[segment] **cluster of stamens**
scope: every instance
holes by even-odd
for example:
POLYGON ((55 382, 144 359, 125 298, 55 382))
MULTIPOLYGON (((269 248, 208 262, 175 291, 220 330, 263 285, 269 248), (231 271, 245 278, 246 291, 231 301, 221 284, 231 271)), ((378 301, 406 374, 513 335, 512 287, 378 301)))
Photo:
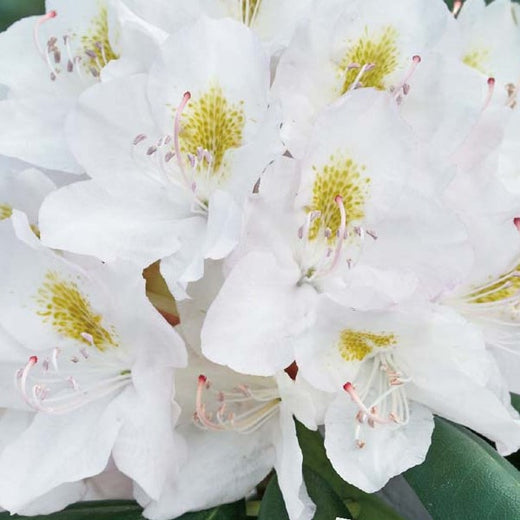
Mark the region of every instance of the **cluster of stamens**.
MULTIPOLYGON (((308 212, 304 223, 298 230, 298 237, 302 244, 301 258, 302 276, 297 285, 311 283, 318 278, 323 277, 333 272, 340 264, 345 243, 348 239, 356 237, 363 241, 367 236, 376 241, 377 235, 373 230, 367 230, 361 226, 352 226, 349 230, 347 219, 346 209, 341 195, 337 195, 334 200, 340 214, 340 225, 335 234, 335 242, 332 247, 332 230, 328 227, 321 228, 322 240, 315 241, 311 239, 311 228, 313 223, 322 217, 320 210, 308 212), (315 254, 317 249, 319 253, 315 254)), ((345 260, 349 269, 354 265, 354 260, 350 256, 345 260)))
POLYGON ((213 390, 212 385, 206 376, 200 374, 198 381, 196 399, 196 410, 194 414, 194 421, 196 425, 204 429, 215 431, 233 431, 246 434, 255 431, 273 417, 278 411, 280 399, 276 388, 252 389, 246 385, 240 385, 227 392, 219 390, 213 390), (211 396, 210 410, 204 400, 204 392, 209 392, 211 396))
POLYGON ((94 42, 95 49, 83 49, 84 55, 74 53, 71 42, 73 37, 69 34, 63 35, 62 40, 63 47, 60 47, 60 41, 58 37, 52 35, 43 47, 40 41, 40 29, 43 23, 53 19, 57 16, 57 12, 53 9, 40 18, 35 24, 33 35, 35 45, 42 59, 46 64, 49 70, 51 80, 55 81, 60 74, 64 72, 71 73, 75 72, 80 79, 85 80, 92 78, 99 79, 100 73, 103 68, 108 62, 105 47, 102 42, 94 42))
POLYGON ((208 209, 207 203, 208 193, 202 193, 201 186, 207 187, 212 182, 213 164, 213 156, 211 152, 201 147, 197 148, 196 153, 186 153, 187 164, 180 147, 181 119, 182 113, 191 97, 190 92, 186 92, 175 114, 173 134, 166 135, 152 141, 144 134, 137 134, 132 143, 133 148, 140 147, 144 152, 144 157, 154 161, 156 167, 153 171, 158 171, 166 184, 170 183, 189 191, 193 197, 192 212, 206 214, 208 209))
MULTIPOLYGON (((53 349, 51 355, 40 361, 36 355, 31 356, 25 366, 17 371, 15 377, 15 384, 27 404, 35 410, 51 414, 61 414, 70 412, 121 389, 131 381, 131 374, 129 370, 121 370, 116 366, 107 366, 106 359, 100 360, 100 351, 96 348, 90 349, 86 346, 81 346, 71 355, 62 360, 65 351, 58 347, 53 349)), ((93 342, 92 336, 85 332, 82 337, 87 341, 93 342)))
MULTIPOLYGON (((421 61, 421 57, 415 54, 412 58, 412 63, 400 82, 396 85, 389 88, 390 92, 392 92, 397 103, 397 104, 401 104, 404 96, 408 95, 411 88, 409 82, 421 61)), ((375 63, 366 63, 362 65, 358 63, 351 63, 346 66, 344 73, 346 74, 353 70, 359 70, 357 75, 349 87, 348 91, 364 87, 363 80, 364 75, 374 69, 378 65, 375 63)))
POLYGON ((393 424, 404 426, 409 422, 409 407, 404 385, 410 381, 398 369, 391 353, 386 352, 379 354, 367 361, 371 366, 365 378, 357 378, 361 381, 356 387, 349 381, 342 387, 359 409, 355 417, 356 424, 354 437, 358 448, 362 448, 367 444, 360 435, 364 424, 373 429, 378 425, 386 425, 393 424), (374 392, 377 388, 378 395, 369 405, 365 404, 367 397, 374 392))

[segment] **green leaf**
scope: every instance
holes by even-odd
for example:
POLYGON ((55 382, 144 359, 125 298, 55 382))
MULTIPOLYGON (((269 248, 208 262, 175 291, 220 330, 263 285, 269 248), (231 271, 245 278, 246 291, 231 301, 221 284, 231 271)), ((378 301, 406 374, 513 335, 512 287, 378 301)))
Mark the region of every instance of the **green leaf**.
POLYGON ((434 520, 459 520, 467 518, 482 520, 509 520, 520 518, 520 473, 487 443, 475 434, 466 429, 436 417, 436 424, 430 449, 424 463, 407 471, 404 476, 415 491, 434 520))
MULTIPOLYGON (((313 520, 334 520, 338 517, 349 518, 350 514, 348 510, 342 501, 334 492, 327 482, 309 467, 303 467, 303 474, 309 495, 316 505, 316 511, 313 520)), ((268 485, 261 504, 258 520, 289 520, 282 494, 279 487, 276 475, 273 475, 268 485)))
POLYGON ((44 13, 44 0, 0 0, 0 30, 3 30, 15 21, 20 18, 35 14, 39 14, 44 13))
POLYGON ((351 518, 351 514, 343 502, 324 479, 310 468, 303 466, 303 473, 309 495, 317 507, 315 516, 313 520, 334 520, 338 517, 347 518, 351 518))
MULTIPOLYGON (((15 519, 40 520, 145 520, 142 514, 142 509, 135 501, 96 501, 94 502, 79 502, 68 507, 64 510, 53 514, 27 517, 16 515, 12 516, 8 513, 0 513, 0 520, 15 519)), ((244 500, 231 504, 222 505, 212 509, 198 512, 184 514, 176 520, 246 520, 245 507, 244 500)))
POLYGON ((269 520, 273 519, 280 520, 289 520, 283 497, 279 487, 276 475, 273 475, 265 491, 260 507, 258 518, 258 520, 269 520))
POLYGON ((344 481, 335 471, 326 455, 322 435, 318 432, 307 429, 302 424, 296 423, 299 441, 303 454, 303 460, 304 468, 309 468, 325 480, 332 490, 348 507, 351 517, 355 520, 402 520, 404 519, 378 497, 364 492, 344 481))

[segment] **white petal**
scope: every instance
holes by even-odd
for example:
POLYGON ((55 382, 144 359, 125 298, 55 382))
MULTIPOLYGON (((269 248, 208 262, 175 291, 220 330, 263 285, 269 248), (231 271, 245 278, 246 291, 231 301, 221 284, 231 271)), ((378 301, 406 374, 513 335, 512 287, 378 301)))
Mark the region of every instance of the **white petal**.
POLYGON ((428 450, 434 425, 432 413, 425 407, 413 403, 410 408, 410 421, 406 426, 390 425, 376 425, 374 429, 364 424, 361 439, 367 444, 362 448, 357 447, 355 439, 356 415, 358 409, 346 394, 340 393, 328 410, 325 420, 325 444, 327 455, 336 470, 343 479, 366 492, 371 493, 381 489, 390 478, 424 461, 428 450))
POLYGON ((311 287, 296 287, 300 272, 296 268, 288 269, 278 264, 271 253, 252 252, 241 259, 230 274, 208 312, 201 335, 203 353, 212 361, 227 365, 237 371, 257 375, 271 375, 289 365, 294 359, 293 347, 287 341, 295 331, 305 327, 305 317, 308 310, 309 300, 315 294, 311 287))
POLYGON ((272 421, 250 434, 244 435, 236 433, 202 431, 193 426, 188 426, 183 430, 188 446, 188 459, 181 469, 178 479, 169 482, 160 499, 155 502, 148 501, 144 495, 138 495, 138 499, 145 508, 144 515, 152 520, 166 520, 177 517, 188 511, 200 510, 239 500, 249 493, 269 472, 273 466, 275 457, 272 441, 272 429, 273 425, 272 421))
POLYGON ((65 482, 74 482, 101 472, 105 467, 120 426, 118 419, 106 409, 106 402, 102 401, 90 405, 79 410, 62 416, 54 416, 38 413, 30 427, 4 449, 0 456, 0 503, 10 511, 17 512, 38 498, 65 482))
POLYGON ((311 520, 314 516, 315 510, 315 506, 308 495, 305 484, 303 480, 302 470, 303 456, 298 442, 294 420, 292 414, 282 402, 280 409, 280 436, 276 443, 276 452, 277 456, 275 466, 279 484, 290 520, 311 520))

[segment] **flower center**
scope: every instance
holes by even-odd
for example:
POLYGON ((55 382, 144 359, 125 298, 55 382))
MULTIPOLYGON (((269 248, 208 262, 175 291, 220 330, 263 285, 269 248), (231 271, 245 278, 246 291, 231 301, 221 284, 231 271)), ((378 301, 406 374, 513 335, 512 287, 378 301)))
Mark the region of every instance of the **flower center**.
POLYGON ((86 34, 79 37, 74 33, 64 34, 61 39, 55 36, 51 36, 43 47, 40 41, 40 30, 42 25, 59 16, 56 11, 50 11, 36 22, 34 29, 34 43, 43 60, 48 66, 51 80, 55 81, 64 72, 70 73, 74 72, 83 80, 91 78, 99 79, 102 68, 110 61, 119 57, 113 50, 110 44, 109 38, 108 19, 106 6, 102 5, 98 15, 92 19, 90 27, 86 34))
POLYGON ((234 431, 245 434, 253 432, 264 424, 276 414, 281 400, 276 388, 265 388, 254 390, 246 385, 241 385, 228 392, 213 390, 210 382, 205 375, 200 375, 198 379, 196 402, 196 411, 194 415, 194 423, 202 428, 217 431, 234 431), (204 400, 204 395, 206 391, 210 392, 209 407, 204 400))
POLYGON ((340 63, 339 72, 342 79, 341 95, 350 89, 358 86, 371 87, 381 90, 386 89, 385 78, 396 70, 399 56, 397 46, 398 32, 393 26, 385 26, 377 34, 369 34, 368 28, 365 28, 363 36, 350 45, 346 54, 340 63), (364 67, 362 78, 358 78, 359 67, 364 67))
POLYGON ((309 231, 309 240, 315 240, 321 232, 330 235, 328 239, 330 243, 334 242, 341 226, 341 214, 338 210, 336 196, 341 196, 348 222, 359 221, 364 217, 364 209, 369 187, 370 179, 362 174, 367 167, 358 164, 348 157, 330 156, 330 162, 320 168, 313 166, 315 174, 315 180, 313 185, 312 204, 306 208, 308 213, 319 212, 319 218, 314 219, 309 231))
POLYGON ((338 343, 338 349, 342 357, 346 361, 361 361, 371 354, 375 349, 389 347, 396 344, 397 342, 394 334, 390 334, 382 333, 378 334, 369 332, 350 329, 346 329, 341 331, 338 343))
POLYGON ((96 70, 98 76, 103 66, 119 57, 112 48, 109 39, 109 33, 107 9, 106 6, 101 6, 99 13, 91 22, 90 27, 87 33, 81 37, 81 43, 87 59, 85 64, 91 71, 96 70))
POLYGON ((182 114, 179 138, 182 152, 194 157, 198 155, 200 149, 208 152, 207 156, 202 157, 198 166, 199 170, 209 167, 211 175, 222 174, 221 169, 224 165, 224 156, 228 150, 239 147, 242 143, 245 118, 243 107, 243 101, 233 104, 227 100, 220 85, 216 84, 197 97, 192 97, 182 114))
POLYGON ((102 316, 94 312, 87 297, 82 294, 75 282, 62 279, 58 273, 52 271, 47 273, 43 284, 38 291, 36 301, 39 307, 37 313, 45 323, 49 323, 57 333, 67 338, 89 345, 95 346, 98 350, 103 351, 110 347, 118 347, 115 331, 111 328, 107 329, 102 324, 102 316))

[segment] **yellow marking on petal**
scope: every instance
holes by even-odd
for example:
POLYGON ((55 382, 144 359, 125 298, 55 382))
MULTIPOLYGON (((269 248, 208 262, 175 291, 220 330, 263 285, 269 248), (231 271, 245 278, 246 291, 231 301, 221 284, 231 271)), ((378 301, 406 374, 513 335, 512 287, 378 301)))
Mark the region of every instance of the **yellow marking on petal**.
POLYGON ((463 63, 487 75, 486 69, 486 65, 489 59, 489 51, 486 49, 476 49, 464 55, 462 59, 463 63))
POLYGON ((13 210, 12 206, 8 204, 4 203, 0 203, 0 220, 4 220, 9 218, 12 216, 13 210))
POLYGON ((520 264, 511 270, 498 277, 496 281, 491 280, 488 284, 478 288, 469 294, 468 294, 466 298, 477 304, 498 302, 513 297, 519 293, 520 289, 520 264))
POLYGON ((350 329, 341 330, 338 346, 340 354, 345 361, 361 361, 370 354, 372 353, 375 348, 382 348, 389 347, 397 343, 397 339, 395 335, 391 333, 382 333, 378 334, 369 332, 350 329))
POLYGON ((117 347, 118 343, 113 330, 109 330, 102 325, 103 316, 94 312, 86 295, 82 294, 75 282, 61 278, 58 273, 51 271, 46 274, 44 282, 38 291, 36 298, 39 309, 36 314, 43 318, 44 323, 48 323, 62 336, 90 345, 89 341, 81 335, 85 333, 90 334, 96 347, 102 351, 109 347, 117 347))
MULTIPOLYGON (((198 96, 192 96, 191 100, 185 108, 181 118, 182 126, 179 136, 182 152, 196 155, 199 147, 210 152, 212 157, 212 162, 210 166, 211 173, 215 174, 219 173, 223 165, 225 153, 229 150, 241 146, 243 138, 243 131, 245 123, 245 116, 243 108, 243 101, 233 104, 226 98, 222 89, 219 85, 215 84, 202 94, 198 96)), ((209 166, 204 158, 205 166, 209 166)))
POLYGON ((386 89, 386 85, 385 80, 388 75, 395 71, 398 65, 399 55, 397 45, 398 32, 393 26, 386 26, 377 34, 370 35, 366 27, 364 31, 364 35, 351 45, 341 62, 339 71, 342 78, 344 78, 341 93, 347 92, 354 82, 359 72, 359 68, 348 69, 348 65, 357 64, 361 67, 370 64, 374 64, 374 68, 364 73, 361 79, 361 83, 363 87, 373 87, 380 90, 386 89))
POLYGON ((92 52, 96 55, 91 57, 86 54, 83 58, 87 69, 92 67, 99 72, 104 65, 110 61, 119 58, 112 48, 110 43, 109 36, 108 17, 106 5, 101 5, 99 13, 96 17, 92 19, 91 24, 87 33, 81 37, 81 41, 84 51, 92 52))
POLYGON ((322 217, 313 221, 309 232, 309 239, 313 240, 317 237, 320 229, 327 228, 331 229, 331 241, 335 241, 341 222, 341 216, 335 199, 337 195, 341 195, 346 212, 347 222, 361 220, 364 216, 364 209, 369 187, 370 179, 362 174, 367 167, 355 163, 351 158, 331 156, 329 163, 319 168, 314 165, 315 177, 313 188, 312 204, 306 208, 307 212, 319 211, 322 217))

